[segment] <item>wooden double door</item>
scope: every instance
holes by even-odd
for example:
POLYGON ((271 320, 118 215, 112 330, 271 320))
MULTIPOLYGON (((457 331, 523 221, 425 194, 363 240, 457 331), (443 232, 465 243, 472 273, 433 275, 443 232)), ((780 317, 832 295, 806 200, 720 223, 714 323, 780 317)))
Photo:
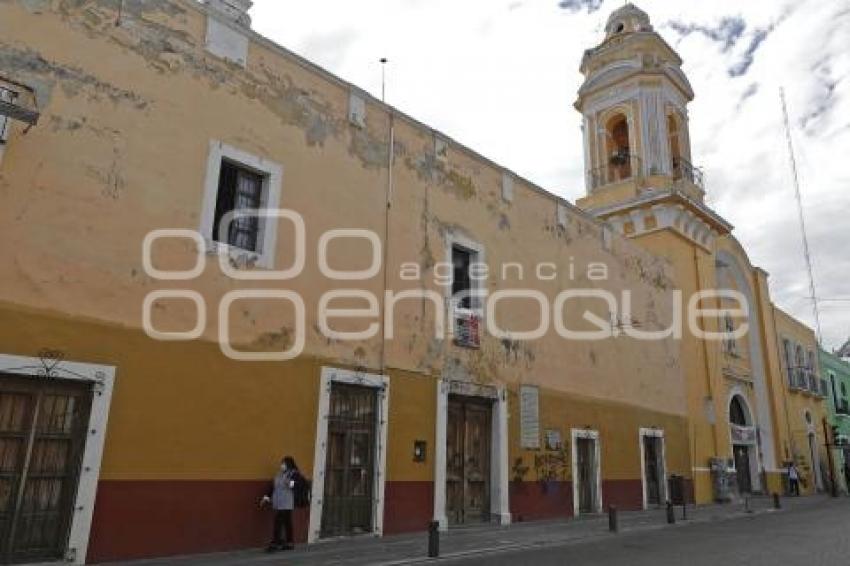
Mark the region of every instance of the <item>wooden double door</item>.
POLYGON ((90 384, 73 384, 50 378, 38 379, 0 375, 0 564, 63 560, 67 545, 88 423, 92 392, 90 384))
POLYGON ((470 397, 450 396, 448 406, 446 460, 446 511, 449 524, 455 525, 486 522, 490 520, 491 452, 492 401, 470 397))
POLYGON ((321 531, 323 537, 347 536, 373 532, 373 525, 376 446, 378 424, 378 390, 374 388, 333 382, 330 395, 328 422, 328 435, 321 531))

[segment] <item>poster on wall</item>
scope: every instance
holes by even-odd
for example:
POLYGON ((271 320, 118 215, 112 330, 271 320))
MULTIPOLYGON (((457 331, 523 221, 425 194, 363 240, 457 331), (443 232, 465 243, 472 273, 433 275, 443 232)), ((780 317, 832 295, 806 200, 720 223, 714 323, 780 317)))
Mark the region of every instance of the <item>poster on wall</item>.
POLYGON ((521 431, 521 447, 525 449, 540 449, 539 400, 539 389, 535 386, 529 386, 523 385, 520 389, 520 409, 521 431))

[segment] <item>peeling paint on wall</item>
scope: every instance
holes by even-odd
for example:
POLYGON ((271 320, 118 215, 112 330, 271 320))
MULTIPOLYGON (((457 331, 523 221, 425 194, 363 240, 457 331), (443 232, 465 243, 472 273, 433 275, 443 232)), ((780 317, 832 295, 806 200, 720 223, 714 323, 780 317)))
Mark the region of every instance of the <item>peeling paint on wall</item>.
POLYGON ((0 68, 4 73, 8 73, 12 79, 34 86, 39 107, 47 107, 53 89, 57 84, 68 98, 72 98, 85 93, 94 100, 107 99, 115 104, 127 103, 140 110, 146 108, 149 102, 136 93, 105 82, 80 69, 46 60, 38 53, 30 49, 21 49, 0 40, 0 68), (38 81, 32 80, 41 79, 41 89, 38 81), (46 85, 47 92, 42 91, 46 85))

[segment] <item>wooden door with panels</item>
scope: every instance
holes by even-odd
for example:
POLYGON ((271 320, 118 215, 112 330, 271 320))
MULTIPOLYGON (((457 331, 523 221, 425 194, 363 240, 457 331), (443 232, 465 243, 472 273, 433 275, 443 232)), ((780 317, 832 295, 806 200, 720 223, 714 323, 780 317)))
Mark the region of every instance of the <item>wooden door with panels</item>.
POLYGON ((446 510, 449 524, 456 525, 486 522, 490 520, 490 501, 492 402, 483 399, 451 396, 448 404, 446 462, 446 510))
POLYGON ((65 381, 53 378, 24 378, 0 374, 0 564, 64 560, 74 508, 92 398, 91 383, 65 381))

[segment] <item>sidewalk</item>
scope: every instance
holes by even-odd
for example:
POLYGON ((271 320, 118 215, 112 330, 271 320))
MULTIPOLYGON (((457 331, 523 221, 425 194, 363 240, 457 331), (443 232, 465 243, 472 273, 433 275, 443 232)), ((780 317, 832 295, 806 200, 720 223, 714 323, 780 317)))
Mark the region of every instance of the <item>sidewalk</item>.
MULTIPOLYGON (((203 565, 222 566, 241 564, 275 564, 279 563, 317 565, 344 564, 378 564, 386 566, 435 562, 427 557, 428 535, 424 532, 380 538, 368 537, 349 538, 299 546, 295 551, 267 554, 262 549, 129 562, 135 566, 156 566, 168 564, 187 566, 203 565)), ((580 518, 518 523, 506 527, 487 525, 456 528, 440 534, 440 557, 445 558, 478 555, 515 549, 562 545, 580 541, 616 536, 608 531, 608 515, 604 514, 580 518)), ((829 497, 824 496, 811 496, 799 498, 781 498, 782 510, 775 511, 770 497, 754 497, 749 500, 749 513, 744 502, 719 505, 688 506, 686 511, 688 519, 682 520, 682 507, 675 508, 676 525, 667 525, 666 508, 619 513, 620 532, 635 532, 678 527, 689 524, 727 520, 773 512, 783 512, 806 506, 817 505, 829 497)))

